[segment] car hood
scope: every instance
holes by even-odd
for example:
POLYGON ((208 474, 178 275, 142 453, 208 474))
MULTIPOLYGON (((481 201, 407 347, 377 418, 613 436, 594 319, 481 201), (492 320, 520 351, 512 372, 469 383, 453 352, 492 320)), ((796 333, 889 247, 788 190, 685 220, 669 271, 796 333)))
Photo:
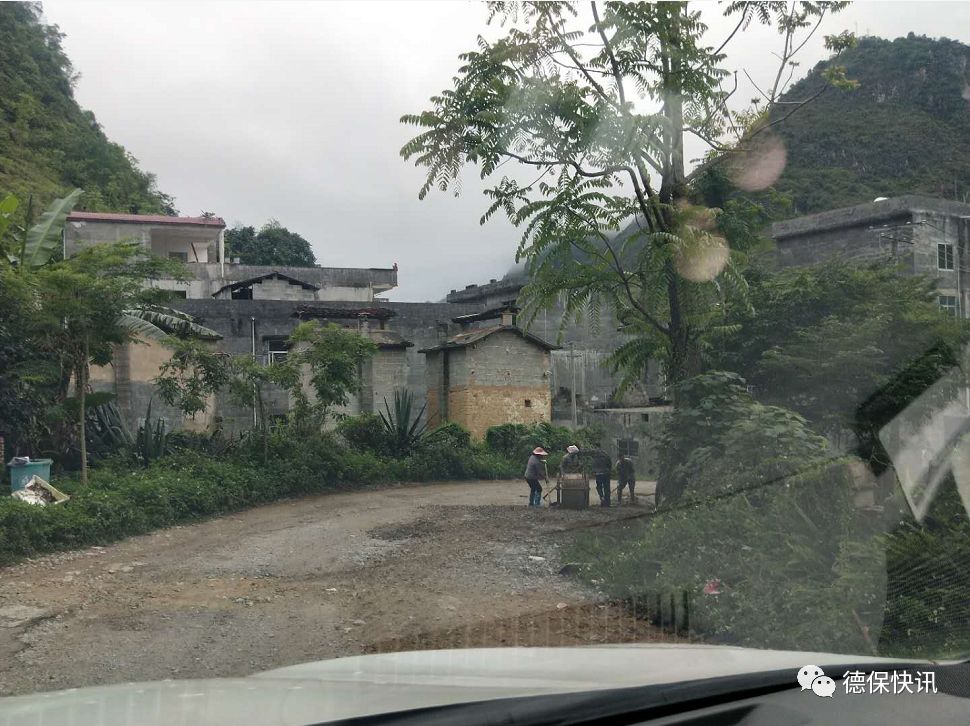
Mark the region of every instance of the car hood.
POLYGON ((433 706, 496 699, 659 684, 791 668, 793 687, 797 670, 805 665, 834 666, 849 663, 892 663, 887 659, 820 653, 760 650, 724 646, 645 644, 596 647, 468 649, 395 653, 341 658, 292 666, 261 673, 246 678, 164 681, 76 689, 0 699, 0 724, 42 723, 46 726, 190 726, 221 726, 226 725, 293 726, 433 706))

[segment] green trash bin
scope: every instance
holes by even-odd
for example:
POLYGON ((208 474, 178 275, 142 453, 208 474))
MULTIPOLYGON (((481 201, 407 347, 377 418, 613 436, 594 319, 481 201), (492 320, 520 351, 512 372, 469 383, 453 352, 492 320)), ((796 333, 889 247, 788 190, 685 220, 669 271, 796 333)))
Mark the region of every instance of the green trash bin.
POLYGON ((8 465, 11 483, 11 491, 24 489, 30 480, 32 476, 36 475, 50 483, 50 472, 52 463, 52 459, 33 459, 26 462, 19 462, 15 457, 8 465))

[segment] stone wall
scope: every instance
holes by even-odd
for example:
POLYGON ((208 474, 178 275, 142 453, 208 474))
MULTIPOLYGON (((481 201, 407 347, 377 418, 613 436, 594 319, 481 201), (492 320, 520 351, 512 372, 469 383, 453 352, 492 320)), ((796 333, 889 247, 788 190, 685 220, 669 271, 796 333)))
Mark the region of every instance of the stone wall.
POLYGON ((499 331, 475 343, 463 347, 428 353, 427 387, 429 392, 429 421, 437 424, 446 420, 464 425, 477 439, 482 439, 489 427, 504 423, 533 423, 551 420, 551 393, 549 381, 550 352, 512 331, 499 331), (441 411, 441 402, 447 399, 447 412, 441 411), (445 365, 448 373, 448 383, 444 381, 445 365))
POLYGON ((453 387, 448 394, 448 420, 460 424, 470 431, 474 439, 483 440, 489 427, 506 423, 530 424, 551 420, 551 405, 549 387, 544 385, 530 386, 496 385, 492 386, 476 385, 453 387))
MULTIPOLYGON (((436 345, 448 334, 451 317, 479 311, 477 306, 436 303, 391 303, 380 303, 398 313, 386 325, 416 345, 405 350, 382 350, 369 366, 373 382, 364 398, 362 409, 376 411, 382 407, 385 395, 390 401, 396 388, 410 389, 418 408, 425 404, 427 387, 424 355, 417 352, 418 348, 436 345)), ((252 354, 252 326, 255 322, 256 354, 259 360, 266 361, 269 340, 287 338, 300 321, 293 316, 295 302, 272 300, 241 300, 190 299, 175 302, 174 306, 196 317, 199 322, 219 332, 224 337, 215 344, 217 349, 235 356, 252 354)), ((155 386, 150 382, 157 374, 161 360, 150 360, 155 352, 127 345, 116 357, 113 367, 99 374, 100 389, 114 391, 118 396, 119 407, 129 423, 137 424, 154 396, 153 416, 163 416, 171 427, 198 426, 197 422, 185 422, 179 412, 164 406, 155 396, 155 386), (135 375, 117 372, 130 367, 128 347, 134 357, 135 375)), ((252 406, 234 403, 225 392, 218 394, 211 410, 206 411, 206 421, 211 423, 217 416, 226 430, 241 431, 252 427, 252 406)), ((270 387, 264 394, 268 415, 283 415, 289 410, 289 400, 285 391, 270 387)), ((338 301, 327 304, 339 308, 359 307, 359 302, 338 301)), ((358 409, 356 402, 348 411, 358 409)))

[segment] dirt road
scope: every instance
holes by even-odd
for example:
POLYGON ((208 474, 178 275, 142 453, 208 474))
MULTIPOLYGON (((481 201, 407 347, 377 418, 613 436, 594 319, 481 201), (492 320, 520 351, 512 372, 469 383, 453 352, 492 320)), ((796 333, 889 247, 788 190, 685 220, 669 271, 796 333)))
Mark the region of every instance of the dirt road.
POLYGON ((285 501, 194 525, 168 529, 108 546, 42 557, 0 571, 0 695, 120 682, 174 678, 236 676, 290 664, 381 650, 492 645, 546 645, 625 641, 653 638, 647 627, 561 573, 563 547, 580 529, 643 511, 636 507, 575 512, 525 507, 527 490, 523 482, 466 482, 390 488, 285 501))

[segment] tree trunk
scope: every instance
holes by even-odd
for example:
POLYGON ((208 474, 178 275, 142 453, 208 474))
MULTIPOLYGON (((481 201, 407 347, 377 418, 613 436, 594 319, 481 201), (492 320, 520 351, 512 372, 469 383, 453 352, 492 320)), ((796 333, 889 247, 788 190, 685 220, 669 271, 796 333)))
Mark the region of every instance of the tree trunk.
MULTIPOLYGON (((684 11, 677 7, 674 11, 669 34, 660 38, 663 60, 663 112, 669 123, 664 135, 667 151, 660 191, 661 202, 669 205, 662 216, 666 231, 676 234, 678 230, 675 209, 688 199, 684 155, 684 118, 682 88, 683 64, 680 31, 680 13, 684 11)), ((675 384, 700 372, 700 359, 694 335, 685 321, 682 305, 680 277, 673 264, 669 261, 666 266, 668 303, 670 312, 669 328, 670 350, 669 380, 675 384)))
POLYGON ((87 339, 85 339, 84 346, 83 360, 79 364, 76 377, 78 390, 79 412, 78 428, 81 463, 81 484, 86 485, 88 481, 87 472, 86 422, 86 400, 87 370, 89 349, 87 339))

